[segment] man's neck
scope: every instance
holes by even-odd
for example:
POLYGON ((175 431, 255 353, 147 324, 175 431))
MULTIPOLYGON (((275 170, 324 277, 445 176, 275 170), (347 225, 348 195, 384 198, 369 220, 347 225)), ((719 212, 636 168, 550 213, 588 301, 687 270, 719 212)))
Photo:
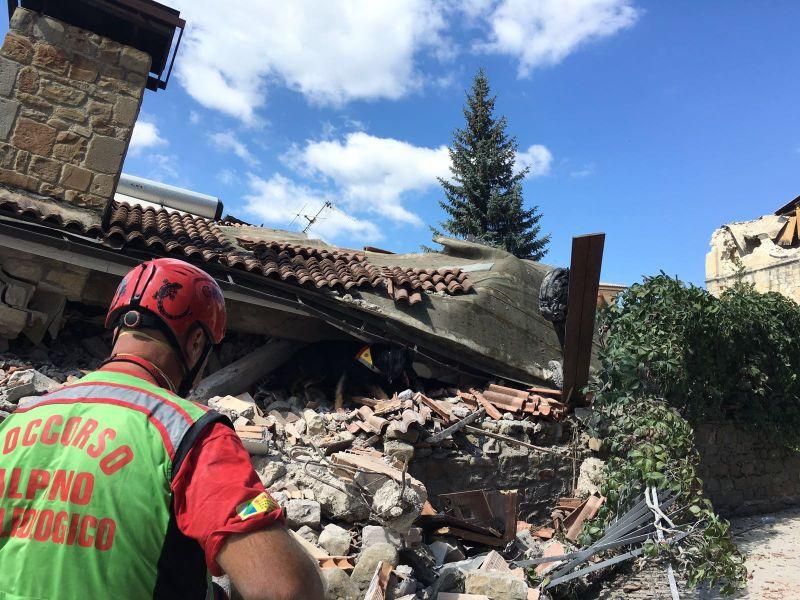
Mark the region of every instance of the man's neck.
POLYGON ((135 365, 126 360, 114 361, 123 364, 130 364, 131 369, 137 368, 130 373, 140 377, 146 372, 148 380, 156 379, 156 384, 167 389, 177 390, 183 377, 182 363, 175 352, 159 332, 147 330, 145 331, 123 331, 117 337, 111 353, 112 357, 123 359, 133 357, 133 362, 145 361, 141 364, 135 365))
POLYGON ((133 376, 144 380, 155 385, 159 385, 155 378, 150 372, 139 365, 134 363, 118 361, 113 361, 103 365, 97 370, 102 371, 115 372, 133 376))

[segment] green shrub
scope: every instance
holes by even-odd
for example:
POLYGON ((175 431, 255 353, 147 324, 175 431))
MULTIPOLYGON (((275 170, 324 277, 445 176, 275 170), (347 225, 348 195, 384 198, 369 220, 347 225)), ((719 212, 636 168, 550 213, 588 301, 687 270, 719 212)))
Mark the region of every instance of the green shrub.
POLYGON ((698 457, 690 423, 708 420, 730 420, 751 427, 768 429, 777 439, 796 448, 800 421, 800 306, 780 295, 758 293, 750 286, 739 284, 716 298, 704 290, 661 274, 629 287, 601 316, 602 345, 600 355, 602 367, 591 387, 610 453, 603 492, 608 499, 596 521, 587 525, 585 542, 597 536, 611 516, 627 511, 641 496, 647 484, 676 492, 681 513, 676 517, 679 522, 694 523, 691 534, 670 552, 673 562, 683 569, 690 583, 719 584, 724 592, 731 593, 746 582, 746 569, 730 534, 730 525, 714 513, 711 504, 702 496, 702 482, 697 476, 698 457))

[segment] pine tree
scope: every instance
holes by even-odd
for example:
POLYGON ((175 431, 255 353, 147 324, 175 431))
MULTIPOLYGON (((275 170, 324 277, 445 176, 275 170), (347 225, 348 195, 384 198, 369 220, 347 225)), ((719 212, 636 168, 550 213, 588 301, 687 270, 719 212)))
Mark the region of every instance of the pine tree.
MULTIPOLYGON (((467 127, 455 130, 450 150, 452 181, 439 178, 447 199, 438 202, 449 218, 440 224, 444 230, 455 237, 479 241, 495 247, 502 248, 518 257, 539 260, 546 254, 550 236, 540 236, 540 214, 536 206, 530 209, 524 209, 521 184, 528 172, 528 168, 516 173, 514 167, 518 146, 516 138, 506 135, 506 117, 494 118, 495 97, 491 96, 488 80, 482 68, 475 77, 463 111, 467 127)), ((434 234, 440 234, 433 227, 434 234)))

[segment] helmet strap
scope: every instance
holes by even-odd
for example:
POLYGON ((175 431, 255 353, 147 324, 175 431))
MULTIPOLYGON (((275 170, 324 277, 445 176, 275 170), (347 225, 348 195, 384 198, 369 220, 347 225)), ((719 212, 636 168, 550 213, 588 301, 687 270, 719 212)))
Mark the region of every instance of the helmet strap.
POLYGON ((178 395, 184 398, 188 396, 200 371, 204 366, 209 355, 214 345, 208 341, 201 355, 193 367, 189 369, 181 383, 178 390, 178 395))

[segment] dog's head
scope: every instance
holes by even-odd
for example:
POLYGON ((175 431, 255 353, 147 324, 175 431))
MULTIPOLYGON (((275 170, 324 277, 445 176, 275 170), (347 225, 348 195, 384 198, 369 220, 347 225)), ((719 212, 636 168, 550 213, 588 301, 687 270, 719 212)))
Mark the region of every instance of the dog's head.
POLYGON ((411 364, 411 353, 407 348, 385 344, 374 344, 360 351, 357 360, 372 370, 379 373, 385 377, 390 384, 401 379, 404 374, 411 364))

